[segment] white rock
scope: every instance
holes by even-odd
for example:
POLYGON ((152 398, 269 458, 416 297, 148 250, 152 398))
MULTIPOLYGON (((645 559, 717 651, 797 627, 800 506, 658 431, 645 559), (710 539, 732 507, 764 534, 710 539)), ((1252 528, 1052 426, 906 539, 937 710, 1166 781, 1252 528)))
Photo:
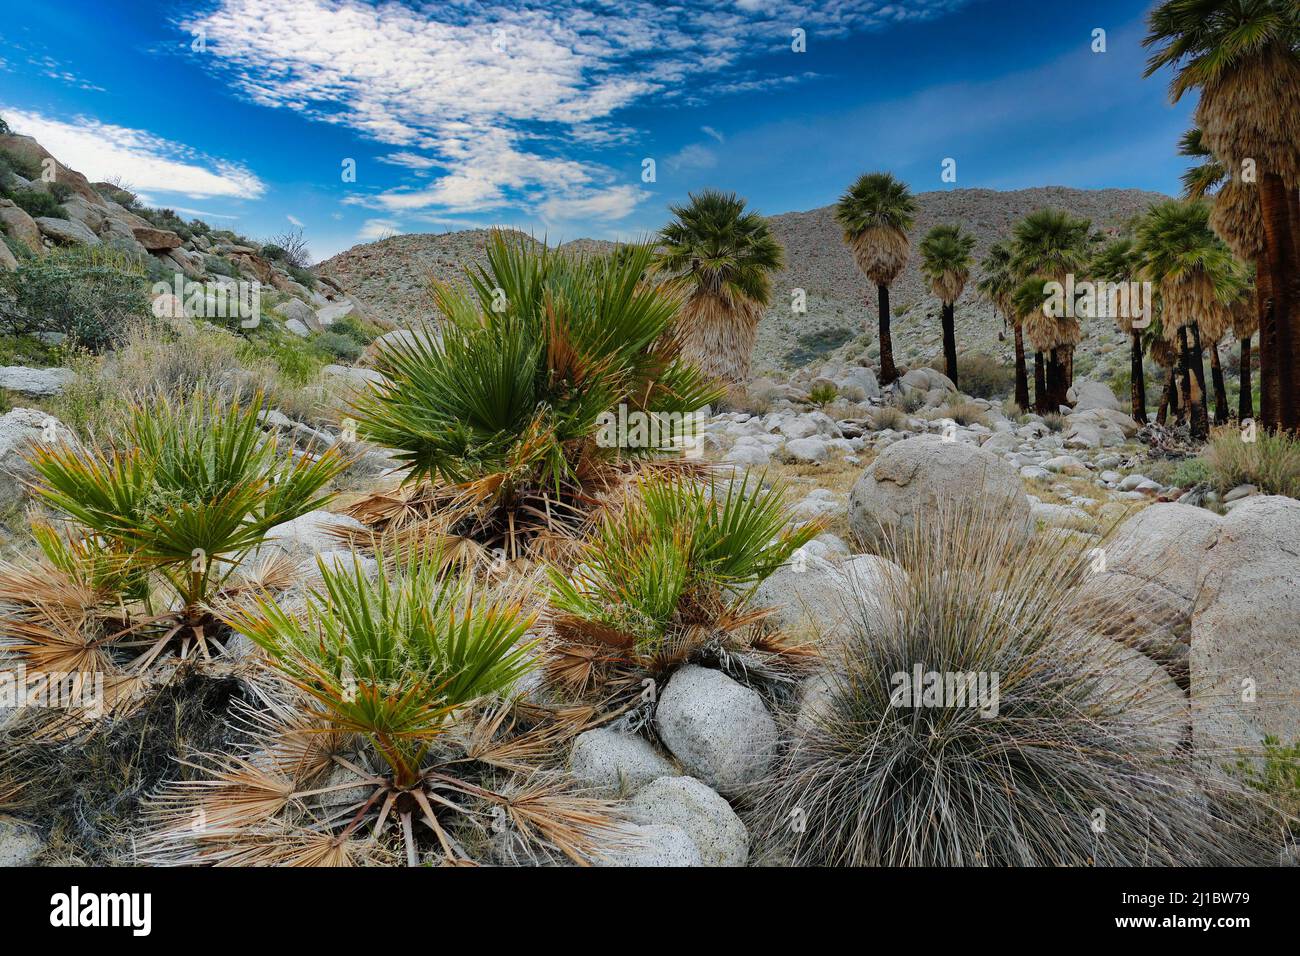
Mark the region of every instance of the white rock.
POLYGON ((0 818, 0 868, 17 867, 24 867, 33 865, 37 856, 44 850, 46 843, 44 839, 36 829, 16 821, 0 818))
POLYGON ((582 733, 575 739, 570 758, 572 777, 582 786, 600 796, 615 797, 633 794, 646 784, 658 778, 678 775, 676 768, 645 739, 605 728, 598 728, 582 733))
POLYGON ((687 776, 660 778, 643 787, 628 803, 629 816, 642 825, 668 825, 682 828, 699 850, 703 865, 715 867, 744 866, 749 857, 749 833, 726 800, 698 779, 687 776))
POLYGON ((726 796, 736 795, 763 778, 775 758, 778 738, 776 724, 759 695, 717 670, 687 664, 676 671, 661 694, 656 711, 655 722, 659 737, 686 770, 726 796))
POLYGON ((699 849, 685 829, 669 824, 626 824, 620 830, 616 846, 606 848, 600 857, 593 861, 595 866, 618 867, 700 867, 706 865, 699 849))
POLYGON ((16 408, 0 417, 0 509, 8 509, 24 501, 28 494, 27 483, 35 478, 35 473, 25 458, 41 444, 57 445, 65 443, 76 445, 76 437, 67 427, 47 413, 36 409, 16 408))
POLYGON ((284 322, 284 326, 287 331, 296 336, 302 338, 306 338, 310 337, 311 333, 310 329, 303 323, 297 319, 289 319, 284 322))
POLYGON ((829 455, 829 449, 826 442, 820 438, 811 437, 795 439, 787 442, 784 448, 784 455, 787 459, 799 463, 820 463, 826 461, 829 455))
POLYGON ((29 397, 48 397, 60 394, 76 377, 75 372, 65 368, 46 368, 42 369, 19 366, 0 367, 0 389, 20 394, 29 397))

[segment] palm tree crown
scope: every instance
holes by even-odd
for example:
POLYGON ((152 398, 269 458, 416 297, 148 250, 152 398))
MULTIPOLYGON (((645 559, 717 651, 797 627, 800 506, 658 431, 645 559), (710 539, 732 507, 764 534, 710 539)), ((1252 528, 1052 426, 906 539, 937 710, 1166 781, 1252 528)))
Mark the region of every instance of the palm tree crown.
POLYGON ((842 228, 845 242, 852 248, 859 268, 874 284, 887 286, 895 280, 906 263, 910 247, 906 233, 914 227, 917 203, 906 185, 887 172, 863 174, 843 195, 836 206, 835 218, 842 228))
POLYGON ((990 249, 981 263, 981 274, 976 286, 980 294, 987 300, 1006 318, 1014 323, 1019 323, 1019 316, 1016 315, 1012 297, 1018 283, 1018 274, 1015 268, 1012 246, 1007 240, 996 242, 990 249))
POLYGON ((783 249, 772 234, 766 219, 755 211, 746 211, 746 201, 732 193, 706 190, 692 195, 690 204, 669 207, 676 218, 661 230, 660 241, 663 247, 655 261, 659 270, 677 277, 691 292, 721 297, 729 302, 749 302, 765 308, 771 299, 770 273, 784 266, 783 249))
POLYGON ((955 225, 940 225, 933 228, 922 241, 919 247, 922 257, 921 271, 931 286, 933 292, 945 304, 952 304, 959 298, 969 277, 970 270, 973 263, 972 253, 975 243, 974 236, 963 233, 960 227, 955 225))

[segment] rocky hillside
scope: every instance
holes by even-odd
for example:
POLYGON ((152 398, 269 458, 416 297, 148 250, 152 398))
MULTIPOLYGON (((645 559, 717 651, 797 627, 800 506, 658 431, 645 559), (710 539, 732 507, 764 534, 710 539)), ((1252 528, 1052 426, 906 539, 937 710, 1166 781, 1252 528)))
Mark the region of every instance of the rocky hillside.
MULTIPOLYGON (((786 250, 787 268, 774 278, 775 299, 759 328, 755 369, 796 369, 839 349, 875 354, 876 292, 858 271, 834 220, 832 206, 771 217, 772 228, 786 250), (807 314, 791 312, 791 289, 807 292, 807 314)), ((373 314, 403 326, 434 313, 427 291, 429 277, 456 282, 462 278, 462 266, 482 259, 488 232, 476 231, 405 235, 351 248, 317 267, 336 278, 373 314)), ((1039 207, 1058 207, 1091 220, 1100 229, 1114 229, 1164 196, 1137 190, 1083 190, 1049 187, 1005 192, 977 189, 922 193, 918 197, 920 210, 912 237, 914 247, 928 230, 938 223, 958 223, 977 237, 976 255, 981 258, 993 243, 1009 234, 1016 221, 1039 207)), ((941 353, 937 303, 926 290, 915 254, 892 292, 896 357, 903 364, 926 364, 941 353)), ((1010 358, 1010 340, 999 341, 1001 325, 987 305, 978 301, 972 280, 957 309, 959 347, 965 352, 976 351, 1010 358)), ((1083 347, 1085 369, 1097 364, 1105 366, 1119 339, 1101 326, 1083 347)), ((574 240, 566 248, 600 252, 613 244, 594 240, 574 240)))

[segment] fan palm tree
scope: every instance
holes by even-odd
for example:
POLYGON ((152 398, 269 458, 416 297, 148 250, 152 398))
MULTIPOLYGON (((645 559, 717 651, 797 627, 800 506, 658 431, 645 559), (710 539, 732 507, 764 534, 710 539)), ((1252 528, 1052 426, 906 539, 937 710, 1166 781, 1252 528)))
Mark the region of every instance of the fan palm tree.
POLYGON ((981 275, 976 288, 994 307, 1013 328, 1015 355, 1015 402, 1022 410, 1029 407, 1028 388, 1022 316, 1016 308, 1013 297, 1019 281, 1014 265, 1012 247, 1008 241, 999 241, 992 246, 982 262, 981 275))
MULTIPOLYGON (((1043 277, 1045 281, 1066 284, 1068 275, 1084 273, 1090 257, 1088 239, 1091 223, 1061 210, 1041 209, 1029 214, 1013 228, 1014 264, 1021 275, 1043 277)), ((1076 318, 1068 315, 1055 317, 1055 330, 1047 353, 1049 389, 1052 409, 1066 402, 1066 393, 1072 384, 1073 350, 1081 339, 1081 328, 1076 318)), ((1046 328, 1038 338, 1045 342, 1046 328)))
POLYGON ((905 184, 888 173, 865 173, 844 194, 837 205, 835 215, 843 230, 844 240, 852 250, 859 269, 876 286, 878 299, 878 321, 881 370, 881 384, 889 384, 898 378, 892 354, 889 288, 905 266, 909 255, 910 245, 907 233, 914 225, 917 203, 905 184))
POLYGON ((1252 204, 1257 208, 1261 228, 1256 242, 1240 235, 1230 239, 1237 254, 1256 264, 1259 280, 1262 418, 1266 427, 1300 430, 1300 300, 1293 283, 1300 268, 1300 209, 1297 198, 1300 174, 1300 8, 1291 0, 1166 0, 1150 13, 1144 45, 1154 48, 1145 73, 1149 76, 1167 66, 1174 69, 1170 96, 1175 102, 1193 89, 1201 93, 1195 115, 1205 144, 1234 181, 1248 169, 1253 171, 1251 188, 1237 188, 1224 199, 1220 225, 1229 220, 1250 225, 1252 204))
POLYGON ((942 302, 942 320, 946 374, 954 386, 959 388, 955 338, 955 303, 965 289, 973 262, 972 253, 975 243, 974 236, 963 233, 958 225, 940 225, 933 228, 920 243, 922 262, 921 270, 933 293, 942 302))
POLYGON ((1181 374, 1192 437, 1204 438, 1208 430, 1202 348, 1201 325, 1220 336, 1230 324, 1230 304, 1240 297, 1244 281, 1228 247, 1209 228, 1209 206, 1203 202, 1168 201, 1152 207, 1137 225, 1137 244, 1144 276, 1158 285, 1163 305, 1162 318, 1163 334, 1181 350, 1181 374))
MULTIPOLYGON (((1147 425, 1143 330, 1134 327, 1132 311, 1120 309, 1114 317, 1119 328, 1130 337, 1131 349, 1130 388, 1132 413, 1134 420, 1143 426, 1147 425)), ((1128 283, 1139 273, 1141 263, 1131 238, 1121 237, 1109 243, 1099 251, 1092 265, 1092 274, 1099 279, 1119 283, 1128 283)))
MULTIPOLYGON (((1251 264, 1256 278, 1249 293, 1233 304, 1231 319, 1234 333, 1238 337, 1241 356, 1238 416, 1246 419, 1254 415, 1251 391, 1251 337, 1259 327, 1259 281, 1267 282, 1267 274, 1259 271, 1264 262, 1264 232, 1255 184, 1243 182, 1240 176, 1231 177, 1206 144, 1201 130, 1193 126, 1180 141, 1180 154, 1196 159, 1198 163, 1187 170, 1182 176, 1185 198, 1197 200, 1214 197, 1210 221, 1212 227, 1242 262, 1251 264), (1242 313, 1247 306, 1257 310, 1252 318, 1242 313)), ((1222 374, 1216 349, 1211 352, 1217 400, 1222 389, 1222 374)), ((1220 418, 1216 405, 1216 421, 1220 418)))
POLYGON ((670 207, 675 219, 662 229, 659 238, 661 246, 654 265, 685 291, 687 297, 679 315, 684 337, 683 357, 711 377, 728 384, 741 384, 748 378, 754 340, 761 315, 771 300, 771 274, 784 267, 784 251, 772 234, 766 219, 756 212, 746 210, 745 201, 734 194, 707 190, 691 195, 688 205, 670 207))
POLYGON ((1058 411, 1059 405, 1052 404, 1057 388, 1056 379, 1052 376, 1049 389, 1049 369, 1054 377, 1056 365, 1048 359, 1055 346, 1057 331, 1057 321, 1046 313, 1043 289, 1046 281, 1043 277, 1032 277, 1019 282, 1012 294, 1012 305, 1018 321, 1034 352, 1034 411, 1040 415, 1058 411))

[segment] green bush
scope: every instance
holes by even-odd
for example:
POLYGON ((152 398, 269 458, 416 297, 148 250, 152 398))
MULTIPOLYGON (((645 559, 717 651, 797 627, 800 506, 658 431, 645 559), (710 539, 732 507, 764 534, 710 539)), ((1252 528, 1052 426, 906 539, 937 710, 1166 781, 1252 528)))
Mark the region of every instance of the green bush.
POLYGON ((1173 471, 1171 477, 1172 484, 1180 488, 1189 488, 1208 481, 1211 475, 1209 467, 1203 459, 1197 458, 1189 458, 1179 462, 1173 471))
POLYGON ((285 260, 287 253, 282 247, 272 244, 262 245, 260 252, 263 258, 274 261, 281 261, 285 260))
POLYGON ((380 328, 360 318, 354 313, 335 321, 330 327, 329 331, 338 333, 351 339, 361 346, 369 346, 380 334, 380 328))
POLYGON ((292 265, 287 265, 286 270, 292 279, 302 285, 309 290, 315 290, 317 285, 317 278, 307 269, 292 265))
POLYGON ((60 331, 77 344, 97 353, 121 339, 130 320, 150 316, 146 274, 137 262, 121 253, 105 248, 57 250, 44 257, 23 260, 16 271, 0 273, 0 330, 16 335, 60 331))
POLYGON ((238 270, 230 260, 218 255, 208 255, 204 261, 204 265, 209 273, 232 278, 238 278, 238 270))
MULTIPOLYGON (((1015 371, 1013 366, 1005 365, 995 358, 984 354, 977 354, 958 356, 958 377, 962 391, 974 398, 993 399, 1003 398, 1013 393, 1015 382, 1015 371)), ((931 368, 946 373, 942 360, 938 359, 931 363, 931 368)))
POLYGON ((1244 441, 1242 432, 1234 427, 1226 427, 1215 431, 1202 457, 1218 491, 1226 492, 1242 484, 1253 484, 1264 494, 1300 498, 1300 438, 1280 433, 1258 432, 1253 442, 1244 441))
POLYGON ((361 357, 365 349, 364 345, 358 342, 354 338, 336 331, 331 328, 320 334, 315 339, 315 344, 335 357, 349 363, 354 362, 361 357))
POLYGON ((1259 765, 1245 758, 1238 761, 1236 768, 1238 775, 1254 789, 1266 795, 1274 803, 1293 834, 1300 835, 1300 740, 1287 747, 1275 736, 1266 736, 1263 742, 1264 752, 1259 765))
POLYGON ((8 150, 0 149, 0 157, 12 171, 28 180, 37 180, 40 176, 41 168, 39 163, 8 150))
POLYGON ((9 198, 33 218, 47 217, 56 218, 65 218, 66 214, 63 208, 55 196, 49 193, 30 189, 20 189, 10 193, 9 198))
POLYGON ((834 401, 838 393, 836 386, 832 384, 823 383, 815 386, 809 391, 809 397, 811 402, 818 405, 824 405, 834 401))

